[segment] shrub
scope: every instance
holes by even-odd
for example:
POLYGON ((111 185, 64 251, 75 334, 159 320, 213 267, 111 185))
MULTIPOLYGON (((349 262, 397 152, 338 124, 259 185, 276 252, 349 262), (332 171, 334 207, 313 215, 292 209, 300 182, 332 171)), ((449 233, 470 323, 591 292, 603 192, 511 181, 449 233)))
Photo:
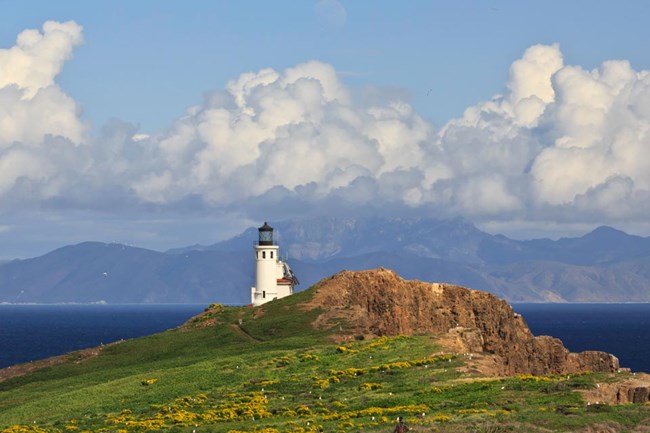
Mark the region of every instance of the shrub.
POLYGON ((452 420, 452 417, 448 415, 442 414, 439 414, 432 416, 431 419, 433 422, 443 423, 448 422, 452 420))
POLYGON ((381 384, 377 383, 363 383, 359 385, 358 389, 362 391, 375 390, 381 389, 383 387, 381 384))
POLYGON ((309 354, 303 354, 299 355, 299 358, 300 362, 313 361, 317 362, 318 361, 321 359, 316 355, 311 354, 307 353, 309 354))
POLYGON ((2 433, 47 433, 47 431, 35 425, 14 425, 2 430, 2 433))
POLYGON ((297 407, 295 411, 298 415, 308 415, 312 413, 311 409, 307 406, 305 405, 301 405, 297 407))
POLYGON ((291 359, 290 358, 285 356, 286 357, 274 358, 272 361, 272 363, 274 363, 276 367, 284 367, 290 364, 291 363, 291 359))

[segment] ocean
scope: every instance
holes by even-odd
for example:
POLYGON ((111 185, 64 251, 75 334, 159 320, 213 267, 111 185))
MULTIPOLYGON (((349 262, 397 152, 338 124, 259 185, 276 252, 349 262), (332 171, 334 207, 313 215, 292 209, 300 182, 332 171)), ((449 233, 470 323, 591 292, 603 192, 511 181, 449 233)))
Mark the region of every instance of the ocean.
MULTIPOLYGON (((180 304, 76 305, 0 305, 0 368, 19 363, 32 361, 114 341, 147 335, 176 327, 205 309, 205 304, 180 304)), ((521 313, 535 335, 550 335, 561 339, 571 351, 600 350, 612 353, 619 357, 622 366, 633 370, 650 372, 650 304, 513 304, 515 311, 521 313)))
POLYGON ((61 305, 0 305, 0 368, 19 363, 23 363, 115 341, 149 335, 176 327, 207 308, 205 304, 127 304, 123 305, 81 304, 63 304, 61 305))
POLYGON ((522 315, 534 335, 548 335, 560 338, 568 349, 574 352, 589 350, 598 350, 611 353, 618 357, 622 367, 630 368, 634 371, 650 372, 650 303, 602 304, 580 303, 578 304, 513 304, 513 308, 522 315))

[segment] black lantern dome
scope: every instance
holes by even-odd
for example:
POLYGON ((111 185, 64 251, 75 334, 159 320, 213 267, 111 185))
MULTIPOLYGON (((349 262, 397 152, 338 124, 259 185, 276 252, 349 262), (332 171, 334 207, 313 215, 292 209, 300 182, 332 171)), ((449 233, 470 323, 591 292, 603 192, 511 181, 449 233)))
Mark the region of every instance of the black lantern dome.
POLYGON ((259 234, 259 238, 258 245, 273 245, 273 228, 265 221, 264 225, 258 228, 259 234))

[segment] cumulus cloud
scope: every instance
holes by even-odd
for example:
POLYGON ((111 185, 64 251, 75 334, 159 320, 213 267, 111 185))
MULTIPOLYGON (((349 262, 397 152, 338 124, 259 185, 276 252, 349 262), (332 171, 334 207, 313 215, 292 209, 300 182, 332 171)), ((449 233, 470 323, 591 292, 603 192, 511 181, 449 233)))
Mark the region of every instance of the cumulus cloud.
MULTIPOLYGON (((453 170, 450 176, 459 192, 469 188, 478 196, 483 182, 473 182, 474 178, 490 174, 497 177, 501 187, 485 193, 501 204, 492 211, 525 210, 529 218, 571 219, 578 220, 601 218, 602 222, 620 221, 637 213, 632 210, 640 205, 637 201, 648 193, 648 172, 650 160, 642 156, 650 147, 647 134, 650 118, 646 109, 650 81, 647 71, 635 72, 627 61, 606 61, 597 69, 588 71, 578 66, 565 66, 558 45, 547 46, 537 45, 528 49, 521 58, 513 63, 504 94, 496 96, 490 101, 468 108, 462 118, 453 120, 443 127, 437 141, 453 170)), ((461 211, 472 212, 469 203, 462 200, 463 194, 452 194, 461 211)), ((490 209, 479 201, 473 208, 474 213, 490 213, 490 209)))
POLYGON ((31 29, 21 32, 16 39, 16 45, 8 49, 0 49, 0 87, 14 85, 23 91, 24 97, 28 99, 34 96, 39 90, 54 84, 54 80, 61 70, 65 61, 71 58, 73 47, 82 43, 82 27, 71 21, 63 23, 48 21, 43 24, 42 31, 31 29))
POLYGON ((61 91, 54 81, 61 70, 65 61, 71 58, 73 48, 82 43, 82 28, 74 22, 60 23, 48 20, 43 26, 42 31, 34 29, 25 30, 18 35, 15 46, 8 49, 0 49, 0 149, 5 148, 15 142, 31 145, 40 143, 45 135, 63 135, 76 144, 81 142, 84 129, 78 118, 76 103, 61 91))
POLYGON ((82 170, 89 162, 82 151, 78 152, 75 148, 84 142, 85 126, 79 119, 77 104, 56 85, 55 80, 65 61, 71 57, 73 48, 82 42, 82 28, 74 22, 61 23, 49 21, 43 25, 42 31, 32 29, 26 30, 18 35, 15 46, 8 49, 0 49, 0 194, 6 206, 14 206, 14 199, 24 202, 55 197, 63 193, 68 180, 67 168, 71 165, 82 170))
POLYGON ((55 77, 82 39, 81 27, 74 23, 47 22, 41 30, 25 30, 12 48, 0 50, 0 195, 5 206, 54 206, 81 209, 180 209, 224 210, 250 214, 262 212, 282 217, 301 212, 414 212, 439 215, 463 215, 480 222, 521 221, 611 222, 646 218, 650 188, 650 158, 644 157, 650 145, 650 78, 647 71, 635 71, 627 61, 606 61, 593 71, 565 63, 559 45, 530 46, 512 65, 502 93, 466 109, 464 114, 437 129, 420 116, 399 92, 387 91, 382 98, 358 98, 360 90, 345 86, 333 66, 314 60, 279 71, 268 69, 244 73, 228 82, 223 90, 212 92, 166 130, 143 135, 132 124, 116 121, 89 135, 73 100, 56 85, 55 77))
POLYGON ((383 175, 420 166, 425 152, 419 149, 432 137, 433 129, 406 104, 399 101, 383 106, 360 107, 353 104, 349 89, 344 86, 330 65, 312 61, 278 72, 267 69, 254 73, 246 73, 228 83, 226 90, 209 96, 202 105, 190 108, 185 116, 160 138, 153 159, 162 163, 153 172, 132 181, 132 188, 141 200, 162 203, 179 200, 188 194, 198 194, 210 205, 231 205, 266 193, 279 186, 297 195, 308 185, 314 185, 310 199, 322 199, 335 190, 347 188, 358 178, 365 177, 382 184, 391 184, 383 175))

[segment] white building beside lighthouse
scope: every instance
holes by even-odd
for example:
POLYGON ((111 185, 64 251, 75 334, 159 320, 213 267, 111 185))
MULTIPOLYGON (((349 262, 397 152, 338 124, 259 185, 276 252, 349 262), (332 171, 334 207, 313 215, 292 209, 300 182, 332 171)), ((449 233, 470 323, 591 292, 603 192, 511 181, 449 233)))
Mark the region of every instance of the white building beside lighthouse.
POLYGON ((274 243, 273 238, 273 228, 265 222, 264 225, 258 228, 259 236, 258 243, 254 246, 256 267, 255 286, 251 288, 251 302, 253 306, 258 306, 275 299, 279 299, 293 294, 294 285, 300 284, 288 265, 288 264, 280 260, 279 251, 279 246, 274 243))

